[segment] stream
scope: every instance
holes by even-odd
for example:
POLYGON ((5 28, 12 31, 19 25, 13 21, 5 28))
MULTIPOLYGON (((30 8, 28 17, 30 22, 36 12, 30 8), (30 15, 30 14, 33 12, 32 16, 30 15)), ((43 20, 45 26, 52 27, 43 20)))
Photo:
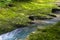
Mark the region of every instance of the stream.
POLYGON ((37 25, 42 26, 44 26, 46 23, 46 25, 49 24, 53 24, 59 21, 60 21, 60 14, 56 14, 57 16, 58 17, 48 20, 43 20, 37 21, 37 23, 32 25, 28 27, 19 28, 10 32, 0 35, 0 40, 25 40, 25 39, 27 36, 28 35, 37 29, 36 25, 37 27, 37 25))

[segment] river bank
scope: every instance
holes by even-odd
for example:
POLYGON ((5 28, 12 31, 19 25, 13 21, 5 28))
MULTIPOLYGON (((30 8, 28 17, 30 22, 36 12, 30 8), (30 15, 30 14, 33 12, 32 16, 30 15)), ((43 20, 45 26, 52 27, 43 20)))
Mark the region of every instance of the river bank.
POLYGON ((29 36, 28 35, 26 40, 60 40, 60 21, 56 23, 56 24, 48 26, 44 28, 45 27, 42 28, 38 28, 35 32, 31 33, 29 36))
MULTIPOLYGON (((26 1, 25 0, 2 0, 0 1, 0 34, 2 35, 0 36, 0 40, 18 40, 21 39, 21 40, 24 40, 27 37, 27 35, 29 35, 31 32, 35 31, 37 29, 37 26, 40 26, 43 27, 47 25, 54 24, 60 20, 60 16, 58 17, 56 16, 58 14, 54 15, 51 11, 52 11, 52 8, 56 8, 56 5, 52 3, 55 2, 54 0, 41 0, 41 1, 40 0, 33 0, 34 1, 26 0, 26 1), (25 26, 28 25, 28 26, 25 26), (50 2, 52 2, 50 3, 50 2)), ((59 15, 60 15, 60 14, 59 15)))
POLYGON ((11 32, 8 32, 9 33, 3 34, 0 36, 0 40, 18 40, 18 39, 21 39, 21 40, 25 39, 28 35, 37 29, 37 26, 43 27, 42 26, 46 26, 46 25, 53 24, 57 22, 60 21, 60 15, 59 14, 57 15, 59 17, 47 21, 47 20, 40 20, 40 22, 39 21, 36 22, 35 20, 36 24, 33 24, 33 26, 30 26, 30 27, 24 27, 24 28, 20 28, 15 30, 11 32), (59 15, 59 16, 58 15, 59 15), (11 37, 10 37, 11 36, 11 37), (3 38, 3 39, 2 39, 3 38))

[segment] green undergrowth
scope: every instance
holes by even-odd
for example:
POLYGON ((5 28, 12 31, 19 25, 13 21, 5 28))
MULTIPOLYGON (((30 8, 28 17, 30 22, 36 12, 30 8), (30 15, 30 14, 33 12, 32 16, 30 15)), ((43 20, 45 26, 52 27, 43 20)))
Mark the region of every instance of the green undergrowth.
POLYGON ((0 0, 0 28, 1 30, 0 30, 0 33, 1 33, 1 31, 3 31, 2 33, 7 32, 13 30, 13 29, 19 28, 17 26, 15 27, 15 23, 17 25, 19 24, 19 25, 29 25, 28 22, 31 22, 31 20, 28 18, 30 15, 35 15, 35 16, 44 16, 44 17, 49 17, 48 15, 45 15, 51 13, 52 8, 55 8, 56 6, 55 4, 52 4, 48 2, 54 2, 54 1, 48 1, 48 0, 45 1, 44 0, 33 0, 31 1, 29 0, 29 1, 26 0, 26 1, 25 0, 0 0), (44 2, 43 1, 44 1, 44 2), (4 30, 4 31, 3 31, 4 30))
POLYGON ((38 28, 36 32, 35 33, 31 33, 29 36, 28 40, 60 40, 60 22, 56 23, 58 24, 51 25, 47 27, 43 28, 45 29, 38 28))

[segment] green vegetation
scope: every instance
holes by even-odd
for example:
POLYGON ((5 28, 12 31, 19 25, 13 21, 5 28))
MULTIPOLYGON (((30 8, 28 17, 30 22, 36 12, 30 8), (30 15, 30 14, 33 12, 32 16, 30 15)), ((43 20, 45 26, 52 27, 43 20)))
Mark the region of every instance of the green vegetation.
POLYGON ((17 27, 14 26, 19 24, 20 25, 30 25, 27 23, 32 21, 28 18, 30 15, 33 15, 46 17, 51 17, 46 15, 46 14, 51 13, 51 9, 57 6, 48 2, 54 2, 54 0, 49 0, 51 1, 47 0, 27 0, 29 1, 25 0, 0 0, 0 34, 7 32, 8 32, 17 28, 19 27, 15 26, 17 27), (2 33, 2 31, 3 31, 3 32, 2 33))
POLYGON ((58 22, 58 23, 47 27, 43 29, 36 29, 38 30, 34 33, 31 33, 28 39, 29 40, 60 40, 60 22, 58 22))

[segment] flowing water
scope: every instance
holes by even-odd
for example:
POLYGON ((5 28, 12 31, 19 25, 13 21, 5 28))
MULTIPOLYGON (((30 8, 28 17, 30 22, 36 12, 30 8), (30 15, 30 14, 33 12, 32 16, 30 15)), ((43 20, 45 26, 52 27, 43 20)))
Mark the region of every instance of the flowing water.
POLYGON ((0 40, 25 40, 25 38, 27 37, 27 35, 29 35, 31 32, 35 31, 38 28, 36 27, 37 25, 43 26, 44 24, 52 24, 58 21, 60 21, 60 14, 57 15, 57 18, 51 19, 51 20, 42 20, 42 21, 40 21, 40 22, 39 21, 35 24, 32 25, 32 26, 28 27, 19 28, 10 32, 0 35, 0 40), (38 23, 39 22, 39 23, 38 23))

